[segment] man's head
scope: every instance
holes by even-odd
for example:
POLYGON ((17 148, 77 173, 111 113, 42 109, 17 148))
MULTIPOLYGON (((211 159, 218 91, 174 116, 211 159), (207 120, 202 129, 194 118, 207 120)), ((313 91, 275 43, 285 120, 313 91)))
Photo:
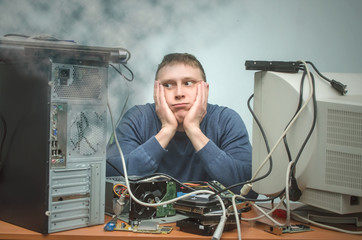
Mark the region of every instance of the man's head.
POLYGON ((191 54, 185 53, 173 53, 165 55, 162 61, 158 66, 155 78, 157 81, 159 70, 167 65, 171 65, 180 63, 191 67, 198 68, 201 72, 203 80, 206 82, 206 75, 204 70, 201 64, 195 56, 191 54))
POLYGON ((181 129, 185 117, 194 103, 198 94, 198 87, 202 82, 206 82, 205 72, 201 64, 193 55, 185 53, 174 53, 165 56, 158 68, 156 74, 156 80, 163 86, 165 99, 167 104, 175 116, 181 129))

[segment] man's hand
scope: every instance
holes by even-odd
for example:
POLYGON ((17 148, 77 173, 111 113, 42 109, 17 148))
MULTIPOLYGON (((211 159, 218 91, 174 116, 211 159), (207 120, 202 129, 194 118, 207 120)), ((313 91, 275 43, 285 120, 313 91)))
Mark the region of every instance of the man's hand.
POLYGON ((205 116, 207 111, 207 107, 209 90, 209 84, 203 81, 199 83, 198 88, 197 95, 194 103, 186 115, 183 123, 183 127, 186 133, 190 139, 196 151, 197 151, 204 147, 207 143, 209 139, 203 134, 200 128, 200 124, 205 116))
POLYGON ((206 114, 207 109, 209 86, 206 82, 202 81, 201 81, 198 86, 196 99, 192 106, 186 115, 183 123, 183 127, 185 131, 190 130, 193 128, 199 128, 201 122, 206 114))
POLYGON ((160 132, 155 136, 158 141, 163 148, 166 148, 169 142, 173 137, 176 131, 178 124, 178 123, 174 114, 169 107, 166 101, 164 93, 164 87, 157 81, 155 81, 154 88, 154 99, 156 110, 157 115, 161 122, 162 126, 160 132))

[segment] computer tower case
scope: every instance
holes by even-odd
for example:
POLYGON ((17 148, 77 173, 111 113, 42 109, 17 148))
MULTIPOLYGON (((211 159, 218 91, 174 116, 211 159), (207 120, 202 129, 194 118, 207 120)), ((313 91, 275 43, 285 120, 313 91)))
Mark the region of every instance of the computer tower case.
POLYGON ((1 40, 0 45, 0 134, 0 219, 7 222, 41 233, 50 233, 104 223, 105 193, 105 172, 107 113, 107 94, 108 68, 110 61, 126 62, 129 56, 126 50, 41 42, 24 42, 1 40))

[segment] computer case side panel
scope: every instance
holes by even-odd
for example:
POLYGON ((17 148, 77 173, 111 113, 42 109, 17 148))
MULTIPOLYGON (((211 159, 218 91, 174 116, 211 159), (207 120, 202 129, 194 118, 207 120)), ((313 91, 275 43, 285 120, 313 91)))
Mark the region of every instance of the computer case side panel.
POLYGON ((6 135, 1 156, 2 168, 0 174, 0 219, 38 232, 47 233, 48 229, 48 216, 45 214, 48 208, 48 184, 49 166, 48 162, 49 150, 48 146, 49 132, 49 107, 50 91, 49 84, 50 62, 46 60, 36 60, 32 61, 0 64, 0 114, 3 116, 4 122, 0 128, 1 134, 7 133, 6 135))

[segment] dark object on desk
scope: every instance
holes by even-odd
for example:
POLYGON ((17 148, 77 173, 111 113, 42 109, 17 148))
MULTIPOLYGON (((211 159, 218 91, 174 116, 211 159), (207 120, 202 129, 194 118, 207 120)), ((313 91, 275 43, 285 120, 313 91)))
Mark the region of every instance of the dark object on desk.
MULTIPOLYGON (((216 197, 209 197, 212 195, 206 194, 201 194, 196 196, 191 196, 187 198, 182 199, 174 203, 174 207, 177 211, 190 216, 194 216, 194 214, 204 214, 212 211, 221 210, 221 206, 219 202, 216 197)), ((216 193, 222 191, 219 196, 223 201, 226 207, 230 206, 232 203, 232 198, 234 193, 229 190, 225 191, 222 190, 227 189, 222 184, 215 180, 210 181, 200 181, 183 183, 196 190, 207 190, 212 191, 216 193)))
POLYGON ((179 221, 176 222, 176 226, 180 228, 180 231, 196 234, 201 235, 207 236, 211 236, 214 232, 217 227, 217 224, 207 225, 202 225, 197 219, 193 219, 189 218, 190 219, 187 219, 179 221))
MULTIPOLYGON (((155 181, 139 182, 130 182, 130 187, 135 197, 141 201, 147 203, 157 203, 164 202, 168 200, 176 198, 176 186, 175 182, 166 180, 153 180, 155 181)), ((173 216, 176 214, 176 210, 174 209, 172 204, 168 204, 165 206, 153 207, 149 207, 139 204, 132 199, 130 199, 130 206, 129 219, 130 223, 136 222, 147 219, 158 218, 168 216, 173 216)))
POLYGON ((175 209, 179 212, 183 213, 183 214, 192 216, 195 214, 200 215, 205 214, 212 211, 221 210, 221 206, 219 201, 215 198, 211 199, 209 199, 208 195, 200 195, 196 196, 192 196, 179 200, 173 204, 174 208, 175 209))
MULTIPOLYGON (((180 227, 180 231, 202 235, 208 236, 213 235, 220 222, 220 219, 222 215, 222 209, 218 200, 213 198, 209 198, 210 195, 204 194, 206 195, 201 195, 193 196, 178 201, 174 204, 174 208, 179 212, 184 214, 189 217, 188 219, 180 220, 176 222, 176 226, 180 227)), ((232 213, 230 213, 225 222, 224 231, 227 231, 236 228, 235 215, 232 213)), ((249 208, 249 204, 245 204, 245 208, 249 208)), ((244 208, 239 210, 242 212, 244 208)), ((230 205, 226 205, 226 209, 227 207, 230 205)))
MULTIPOLYGON (((105 213, 111 216, 115 215, 114 209, 114 205, 119 198, 119 191, 123 191, 123 188, 127 187, 123 176, 114 176, 112 177, 106 177, 105 209, 105 213)), ((142 221, 143 224, 149 221, 158 222, 156 223, 162 224, 174 222, 187 218, 188 217, 178 213, 174 214, 175 210, 173 208, 171 204, 165 209, 163 209, 163 206, 158 207, 159 210, 157 215, 157 208, 150 208, 152 215, 148 216, 143 215, 144 219, 142 219, 142 213, 140 217, 139 215, 133 216, 133 221, 142 221)), ((124 204, 125 203, 122 213, 117 218, 126 222, 130 222, 130 198, 126 196, 124 204)), ((136 182, 139 177, 133 176, 129 176, 130 182, 136 182)), ((169 194, 174 195, 171 190, 169 194)), ((140 205, 139 208, 143 208, 140 205)))
MULTIPOLYGON (((180 231, 201 235, 208 236, 212 236, 215 231, 218 225, 218 223, 205 224, 200 219, 194 218, 189 218, 187 219, 181 220, 176 222, 176 226, 180 228, 180 231)), ((232 224, 228 223, 224 225, 224 231, 227 231, 232 230, 236 228, 236 224, 232 224)))

